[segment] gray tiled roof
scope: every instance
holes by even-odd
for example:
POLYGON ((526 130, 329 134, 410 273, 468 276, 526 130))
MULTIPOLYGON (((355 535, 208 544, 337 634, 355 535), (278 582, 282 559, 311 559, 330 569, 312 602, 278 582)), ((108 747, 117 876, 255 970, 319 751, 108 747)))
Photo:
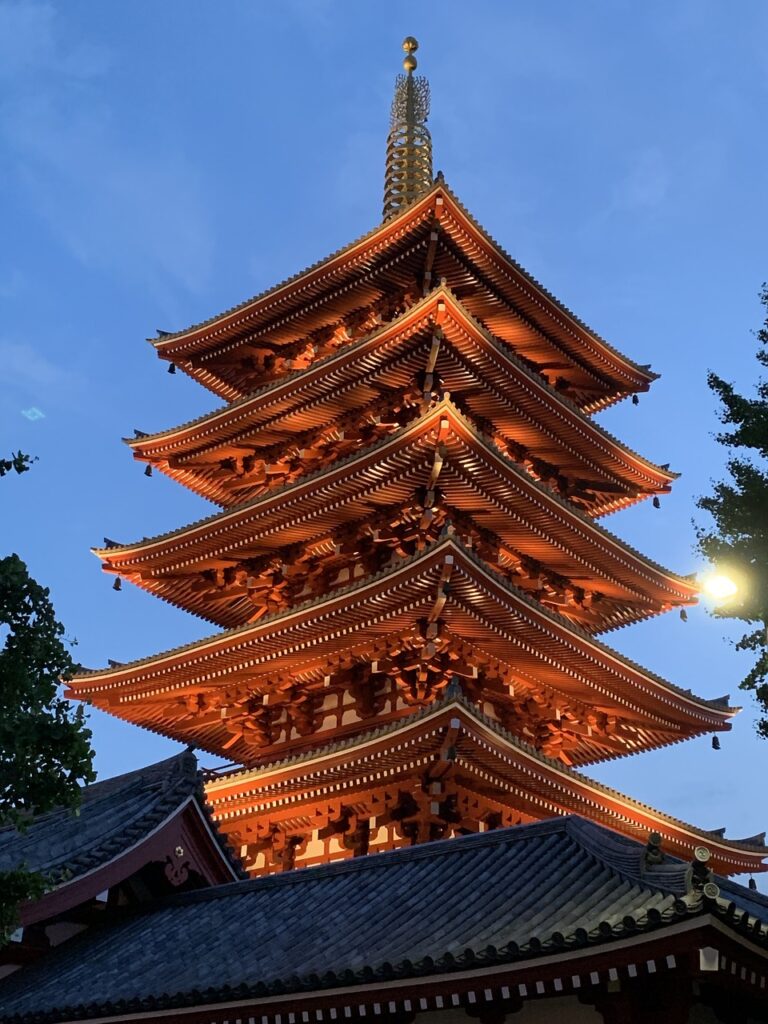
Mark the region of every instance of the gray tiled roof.
POLYGON ((191 796, 195 795, 203 803, 202 784, 194 754, 187 751, 151 766, 84 787, 79 812, 59 809, 37 817, 23 834, 10 827, 0 829, 0 870, 11 870, 22 865, 45 874, 55 883, 70 881, 118 856, 134 845, 165 820, 191 796))
MULTIPOLYGON (((686 895, 687 864, 673 860, 645 869, 644 846, 576 816, 454 839, 181 895, 156 909, 77 938, 32 966, 0 983, 1 1021, 79 1019, 115 1012, 126 1013, 287 992, 308 992, 326 987, 477 967, 601 943, 653 929, 718 906, 686 895)), ((750 912, 768 922, 768 903, 729 882, 727 900, 750 899, 750 912)), ((760 930, 750 921, 750 940, 760 943, 760 930)))

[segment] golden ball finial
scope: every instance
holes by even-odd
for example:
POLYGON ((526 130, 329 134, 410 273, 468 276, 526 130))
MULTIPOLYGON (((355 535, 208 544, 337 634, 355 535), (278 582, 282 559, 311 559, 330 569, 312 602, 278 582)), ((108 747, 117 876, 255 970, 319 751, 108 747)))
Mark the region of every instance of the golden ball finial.
POLYGON ((417 65, 416 59, 413 55, 418 48, 418 41, 412 36, 407 36, 404 40, 402 46, 407 55, 403 62, 403 66, 406 72, 410 74, 416 69, 417 65))

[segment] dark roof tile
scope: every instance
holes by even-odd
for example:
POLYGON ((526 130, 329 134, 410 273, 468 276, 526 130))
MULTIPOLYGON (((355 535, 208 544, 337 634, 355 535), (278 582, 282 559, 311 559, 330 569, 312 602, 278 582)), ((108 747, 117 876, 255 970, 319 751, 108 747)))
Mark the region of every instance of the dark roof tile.
POLYGON ((37 817, 22 834, 11 826, 0 829, 0 871, 11 870, 20 866, 46 874, 54 881, 73 880, 127 850, 173 813, 191 796, 197 796, 202 808, 203 801, 200 778, 194 753, 186 751, 151 766, 84 787, 79 810, 57 809, 37 817))
MULTIPOLYGON (((683 899, 686 865, 673 861, 646 868, 642 845, 582 819, 570 816, 180 895, 160 907, 78 938, 29 968, 0 982, 4 1022, 33 1015, 79 1019, 116 1006, 173 1006, 278 991, 310 991, 327 985, 453 969, 606 941, 669 922, 702 909, 701 900, 683 899), (89 1008, 64 1012, 65 993, 81 993, 89 1008)), ((728 881, 726 897, 766 922, 768 902, 728 881)))

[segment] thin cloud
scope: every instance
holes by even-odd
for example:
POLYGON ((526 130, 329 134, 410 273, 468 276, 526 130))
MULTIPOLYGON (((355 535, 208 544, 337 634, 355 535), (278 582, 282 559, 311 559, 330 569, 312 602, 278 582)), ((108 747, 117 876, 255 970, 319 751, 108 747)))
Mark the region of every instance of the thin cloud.
POLYGON ((13 73, 0 106, 0 136, 8 149, 7 168, 17 178, 32 215, 40 217, 75 258, 90 267, 110 270, 118 276, 135 280, 164 296, 180 287, 188 292, 200 289, 209 279, 212 262, 212 241, 203 187, 193 161, 170 147, 157 158, 130 150, 121 136, 119 120, 105 99, 104 77, 109 73, 110 53, 86 40, 71 39, 70 25, 47 3, 0 3, 0 65, 8 58, 6 73, 13 73))
POLYGON ((0 339, 0 366, 4 367, 0 381, 0 391, 4 403, 15 402, 23 406, 32 402, 41 407, 61 404, 63 400, 70 401, 84 389, 85 382, 80 375, 65 367, 55 364, 29 344, 0 339))
POLYGON ((51 3, 0 2, 0 78, 15 79, 44 72, 53 74, 62 73, 69 77, 87 78, 103 74, 109 66, 109 53, 103 48, 94 46, 86 41, 76 41, 63 50, 58 39, 57 11, 51 3))

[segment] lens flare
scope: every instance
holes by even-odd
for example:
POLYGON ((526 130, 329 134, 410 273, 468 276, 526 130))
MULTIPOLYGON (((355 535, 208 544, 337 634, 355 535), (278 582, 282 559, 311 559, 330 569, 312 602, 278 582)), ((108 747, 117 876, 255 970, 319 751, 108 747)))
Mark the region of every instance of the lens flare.
POLYGON ((706 575, 701 581, 702 590, 710 597, 720 601, 733 597, 739 590, 737 583, 729 576, 720 572, 717 572, 706 575))

